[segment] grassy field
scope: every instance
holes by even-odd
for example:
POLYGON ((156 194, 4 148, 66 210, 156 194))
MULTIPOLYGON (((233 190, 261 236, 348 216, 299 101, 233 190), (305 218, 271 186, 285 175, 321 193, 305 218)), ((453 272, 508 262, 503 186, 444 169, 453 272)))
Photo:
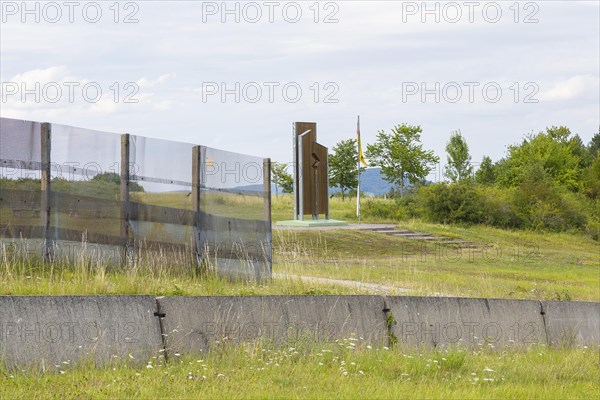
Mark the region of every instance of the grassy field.
MULTIPOLYGON (((233 283, 212 274, 198 275, 191 263, 179 262, 175 265, 173 255, 160 254, 150 257, 125 270, 112 268, 106 263, 82 258, 75 263, 41 263, 33 259, 12 258, 6 248, 0 248, 0 283, 3 294, 107 294, 208 295, 281 294, 366 294, 374 291, 349 287, 331 282, 315 282, 297 277, 307 276, 365 282, 388 286, 392 295, 396 289, 408 289, 408 294, 423 295, 441 294, 455 296, 600 301, 600 249, 598 242, 581 233, 542 233, 504 230, 485 226, 466 227, 434 224, 414 220, 398 223, 401 228, 472 241, 483 246, 475 249, 464 249, 357 230, 273 230, 274 265, 272 270, 279 276, 267 284, 237 282, 233 283)), ((335 199, 332 203, 334 219, 353 212, 354 204, 335 199)), ((289 195, 273 201, 274 215, 281 214, 291 206, 289 195)))
POLYGON ((351 230, 305 231, 275 231, 274 238, 275 247, 274 270, 279 272, 376 283, 393 287, 410 289, 413 294, 430 295, 436 293, 455 296, 515 298, 522 299, 600 300, 600 268, 598 243, 582 235, 562 234, 539 234, 524 232, 511 232, 485 227, 473 227, 468 229, 448 226, 444 227, 416 222, 400 224, 400 227, 476 241, 491 247, 471 249, 451 247, 385 235, 378 233, 351 230))
MULTIPOLYGON (((542 233, 502 230, 483 226, 469 227, 436 225, 413 220, 401 222, 398 227, 476 242, 489 247, 467 250, 358 230, 273 230, 274 269, 278 277, 266 283, 228 281, 210 272, 199 272, 184 255, 158 253, 122 270, 100 260, 81 256, 74 262, 43 263, 31 257, 17 257, 4 246, 0 248, 0 294, 8 295, 83 294, 226 295, 307 294, 367 294, 373 290, 303 279, 297 276, 319 277, 376 283, 392 288, 407 288, 409 294, 600 301, 600 267, 598 242, 581 233, 542 233)), ((222 348, 198 358, 171 358, 167 364, 156 358, 147 365, 136 366, 119 363, 104 367, 59 365, 54 373, 44 374, 31 370, 12 372, 0 366, 0 398, 374 398, 557 398, 598 398, 600 377, 599 348, 552 349, 545 347, 506 351, 410 350, 399 347, 373 349, 351 339, 334 344, 314 344, 308 347, 278 349, 252 344, 222 348)), ((332 218, 352 220, 354 203, 332 201, 332 218)), ((291 203, 287 197, 274 201, 274 219, 288 219, 291 203)))
POLYGON ((492 351, 428 350, 418 351, 393 348, 370 349, 358 342, 344 340, 336 344, 320 345, 305 349, 288 348, 276 349, 254 345, 236 346, 209 353, 201 357, 170 360, 167 364, 154 360, 145 366, 111 365, 103 368, 59 366, 55 374, 1 370, 0 398, 211 398, 379 398, 396 399, 403 398, 494 399, 501 398, 524 399, 587 399, 598 398, 600 375, 598 350, 582 348, 570 350, 535 348, 525 351, 497 352, 492 351))

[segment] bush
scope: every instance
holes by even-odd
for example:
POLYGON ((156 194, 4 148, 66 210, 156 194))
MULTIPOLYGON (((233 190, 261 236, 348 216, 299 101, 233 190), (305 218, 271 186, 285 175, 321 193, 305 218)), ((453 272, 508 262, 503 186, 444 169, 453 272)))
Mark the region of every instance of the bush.
POLYGON ((377 200, 368 200, 362 204, 362 214, 367 217, 384 220, 392 220, 396 221, 405 219, 407 218, 407 214, 404 209, 397 200, 389 200, 385 201, 377 200))
POLYGON ((482 218, 481 222, 487 225, 505 228, 518 228, 522 226, 522 221, 515 211, 512 200, 514 196, 514 190, 510 189, 503 189, 495 187, 480 187, 478 189, 482 202, 482 218))
POLYGON ((582 204, 582 200, 578 199, 576 195, 565 190, 555 185, 543 174, 534 174, 520 184, 513 197, 513 204, 517 214, 522 223, 523 227, 536 230, 562 231, 572 229, 581 229, 586 226, 587 220, 582 204))
POLYGON ((419 191, 419 196, 424 207, 424 216, 434 222, 443 223, 468 223, 470 224, 482 222, 484 213, 483 204, 483 200, 476 188, 471 182, 465 181, 452 184, 441 183, 430 186, 422 187, 419 191))

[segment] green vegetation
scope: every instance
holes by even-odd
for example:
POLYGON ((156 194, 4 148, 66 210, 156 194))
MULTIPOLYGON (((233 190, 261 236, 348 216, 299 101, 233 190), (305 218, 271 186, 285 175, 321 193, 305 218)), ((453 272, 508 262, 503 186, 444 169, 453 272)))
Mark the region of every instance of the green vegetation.
POLYGON ((419 232, 426 232, 450 238, 472 241, 482 245, 473 249, 390 236, 379 233, 352 230, 298 231, 274 231, 274 271, 285 273, 374 283, 397 289, 409 289, 408 293, 401 294, 428 295, 437 294, 466 297, 560 300, 565 299, 592 301, 600 301, 600 265, 597 242, 583 234, 555 233, 540 234, 535 232, 507 230, 484 226, 464 227, 426 223, 415 220, 402 223, 398 227, 419 232))
POLYGON ((271 164, 272 181, 275 185, 276 189, 275 192, 277 196, 279 193, 279 189, 280 187, 283 193, 293 193, 293 177, 287 171, 289 165, 285 163, 281 163, 274 161, 271 164))
POLYGON ((471 177, 473 170, 469 153, 469 149, 466 141, 459 131, 452 133, 449 141, 446 146, 446 151, 448 155, 446 169, 444 172, 445 176, 453 182, 456 182, 471 177))
MULTIPOLYGON (((340 189, 344 201, 346 192, 357 189, 358 185, 358 167, 359 157, 357 147, 357 140, 353 139, 340 141, 333 149, 333 152, 328 156, 329 182, 330 187, 335 187, 340 189)), ((360 172, 365 170, 361 167, 360 172)))
MULTIPOLYGON (((140 254, 135 265, 125 268, 113 266, 96 258, 79 256, 76 263, 57 262, 44 264, 31 257, 22 257, 12 245, 0 248, 2 294, 148 294, 165 295, 336 294, 382 293, 378 290, 345 286, 336 282, 321 282, 298 278, 304 276, 346 280, 388 286, 387 293, 422 295, 440 294, 469 297, 529 299, 564 299, 600 301, 600 266, 597 242, 582 233, 538 233, 531 231, 508 230, 485 226, 463 226, 434 224, 412 220, 401 223, 401 228, 475 242, 482 246, 471 249, 391 236, 379 233, 354 230, 273 230, 274 270, 276 276, 270 283, 232 282, 211 274, 200 274, 186 255, 167 253, 140 254)), ((336 205, 352 209, 352 202, 337 200, 336 205)))
POLYGON ((59 366, 56 374, 43 374, 32 371, 16 372, 1 370, 0 398, 291 398, 381 398, 394 399, 405 398, 426 399, 437 398, 470 399, 524 398, 529 399, 596 399, 599 389, 598 349, 581 348, 570 350, 551 349, 543 347, 520 351, 409 350, 400 348, 370 348, 358 339, 350 338, 339 342, 303 348, 290 347, 279 349, 255 344, 227 346, 199 357, 170 358, 168 364, 154 359, 146 365, 137 367, 120 363, 98 368, 59 366))
POLYGON ((469 158, 467 145, 461 135, 453 134, 447 147, 449 164, 447 172, 453 183, 443 183, 415 186, 406 197, 386 206, 365 204, 363 215, 400 221, 409 217, 437 223, 482 224, 504 228, 515 228, 542 231, 574 231, 585 232, 597 240, 600 227, 600 206, 597 201, 600 190, 600 157, 594 144, 599 140, 593 139, 586 148, 578 136, 574 135, 565 127, 552 127, 543 132, 528 136, 521 144, 510 146, 506 157, 493 165, 489 157, 485 157, 473 180, 467 165, 469 158))
POLYGON ((372 166, 380 167, 387 181, 397 186, 402 194, 407 180, 410 184, 416 184, 422 182, 432 169, 431 165, 437 163, 440 159, 430 150, 425 150, 420 143, 420 135, 422 132, 421 126, 414 126, 407 124, 401 124, 393 128, 389 134, 384 131, 378 131, 376 143, 367 145, 367 150, 365 155, 369 160, 369 164, 372 166))
MULTIPOLYGON (((396 198, 396 188, 400 188, 400 198, 393 202, 365 201, 362 215, 367 220, 384 220, 400 222, 415 218, 430 222, 446 224, 479 224, 505 228, 542 231, 572 231, 585 232, 597 240, 600 228, 600 153, 600 133, 596 134, 586 147, 578 135, 573 135, 567 127, 551 127, 542 132, 528 135, 522 143, 509 146, 505 157, 494 164, 486 155, 474 175, 468 145, 459 131, 452 133, 446 147, 447 163, 444 174, 451 182, 429 183, 424 180, 437 158, 420 144, 421 127, 403 124, 393 128, 391 133, 379 132, 375 143, 367 146, 367 154, 371 166, 379 167, 386 180, 396 186, 389 195, 396 198), (408 183, 412 184, 407 192, 404 186, 408 183)), ((352 141, 341 141, 335 148, 347 147, 350 152, 352 141)), ((337 152, 330 157, 337 161, 337 152)), ((352 216, 343 214, 342 218, 352 216)))

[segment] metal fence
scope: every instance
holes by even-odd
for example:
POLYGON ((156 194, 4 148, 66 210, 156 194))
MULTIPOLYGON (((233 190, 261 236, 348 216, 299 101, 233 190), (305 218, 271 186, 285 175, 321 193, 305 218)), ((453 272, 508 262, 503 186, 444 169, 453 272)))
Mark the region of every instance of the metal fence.
POLYGON ((61 257, 92 250, 115 261, 125 262, 141 252, 160 252, 184 256, 169 259, 186 260, 196 265, 212 265, 221 273, 236 277, 263 279, 270 276, 272 264, 270 182, 270 160, 218 150, 204 146, 124 134, 120 135, 55 124, 0 118, 0 238, 4 246, 19 246, 27 242, 28 252, 47 258, 61 257))

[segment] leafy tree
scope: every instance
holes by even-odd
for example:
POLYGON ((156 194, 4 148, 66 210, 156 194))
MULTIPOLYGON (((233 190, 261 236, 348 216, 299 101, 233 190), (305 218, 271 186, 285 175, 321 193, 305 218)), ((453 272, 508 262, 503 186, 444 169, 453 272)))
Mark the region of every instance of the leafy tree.
MULTIPOLYGON (((329 182, 330 187, 339 187, 342 194, 342 200, 344 200, 346 192, 357 188, 358 184, 358 158, 357 141, 353 139, 339 141, 333 148, 333 153, 328 156, 329 182)), ((361 172, 365 169, 361 167, 361 172)))
POLYGON ((471 158, 469 154, 469 149, 465 139, 461 134, 459 130, 451 134, 450 139, 446 146, 447 158, 447 166, 443 174, 453 182, 460 181, 471 176, 473 169, 471 163, 471 158))
POLYGON ((420 134, 422 130, 420 126, 414 126, 407 124, 402 124, 394 127, 390 134, 379 130, 375 144, 367 145, 366 157, 370 159, 370 165, 380 167, 385 180, 399 187, 402 193, 405 185, 405 178, 412 184, 423 181, 433 168, 431 165, 439 162, 439 158, 430 150, 424 150, 420 142, 420 134))
POLYGON ((569 139, 571 133, 567 127, 553 127, 534 135, 530 135, 519 145, 508 146, 508 156, 498 163, 498 172, 497 181, 505 186, 516 187, 527 178, 528 173, 533 165, 540 165, 551 181, 570 190, 575 191, 580 188, 581 158, 577 153, 575 142, 569 139))
POLYGON ((276 189, 276 197, 279 191, 279 187, 281 187, 283 193, 291 193, 293 190, 293 178, 287 171, 288 167, 287 163, 272 162, 271 165, 272 177, 272 181, 275 185, 276 189))
POLYGON ((596 153, 594 160, 589 167, 585 169, 582 175, 582 180, 583 190, 586 195, 592 199, 600 199, 600 154, 596 153))
POLYGON ((496 174, 492 160, 489 156, 484 156, 478 170, 475 175, 475 179, 477 183, 485 185, 490 185, 494 183, 496 179, 496 174))
POLYGON ((588 146, 588 152, 592 159, 596 158, 600 150, 600 129, 599 127, 599 132, 593 136, 588 146))

